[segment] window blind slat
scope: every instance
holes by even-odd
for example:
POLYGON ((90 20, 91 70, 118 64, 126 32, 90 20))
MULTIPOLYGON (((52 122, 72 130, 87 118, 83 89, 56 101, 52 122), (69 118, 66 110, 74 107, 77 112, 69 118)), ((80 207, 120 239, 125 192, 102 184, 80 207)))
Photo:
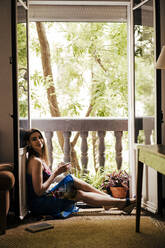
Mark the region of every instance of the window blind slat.
MULTIPOLYGON (((29 21, 83 21, 89 21, 102 22, 106 21, 115 22, 126 22, 127 18, 127 10, 126 6, 76 6, 78 5, 73 6, 49 5, 46 6, 42 5, 33 5, 29 6, 29 21)), ((18 20, 19 22, 23 22, 24 18, 24 14, 21 9, 22 8, 18 8, 18 20)))

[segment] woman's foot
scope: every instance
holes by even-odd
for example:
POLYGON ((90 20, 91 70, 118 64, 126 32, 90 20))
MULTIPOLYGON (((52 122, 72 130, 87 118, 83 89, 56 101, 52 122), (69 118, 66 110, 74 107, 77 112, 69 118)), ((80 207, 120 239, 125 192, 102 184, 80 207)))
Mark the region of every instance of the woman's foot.
MULTIPOLYGON (((126 213, 126 214, 130 215, 136 205, 136 201, 133 197, 133 199, 126 198, 126 200, 121 203, 119 207, 118 205, 118 209, 126 213)), ((110 209, 111 208, 113 207, 111 206, 103 206, 104 210, 106 210, 106 211, 110 209)))
POLYGON ((104 210, 108 211, 108 210, 113 207, 108 206, 103 206, 104 210))
POLYGON ((133 199, 126 198, 125 206, 119 209, 121 210, 127 214, 130 215, 136 205, 136 201, 137 200, 133 199))

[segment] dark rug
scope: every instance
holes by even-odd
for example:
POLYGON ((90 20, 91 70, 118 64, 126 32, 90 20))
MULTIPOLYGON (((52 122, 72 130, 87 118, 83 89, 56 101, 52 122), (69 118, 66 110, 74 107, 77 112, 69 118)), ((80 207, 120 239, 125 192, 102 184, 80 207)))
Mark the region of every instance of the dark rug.
MULTIPOLYGON (((82 213, 81 212, 76 215, 64 220, 46 220, 45 223, 51 223, 55 228, 35 233, 31 233, 25 230, 26 227, 32 224, 32 223, 21 224, 14 228, 8 229, 5 235, 0 236, 0 248, 71 248, 134 248, 165 248, 165 230, 164 221, 161 226, 160 222, 149 216, 141 216, 141 233, 135 233, 135 213, 130 216, 113 214, 109 214, 104 211, 93 212, 87 211, 82 213)), ((41 220, 36 222, 37 224, 45 221, 41 220)))

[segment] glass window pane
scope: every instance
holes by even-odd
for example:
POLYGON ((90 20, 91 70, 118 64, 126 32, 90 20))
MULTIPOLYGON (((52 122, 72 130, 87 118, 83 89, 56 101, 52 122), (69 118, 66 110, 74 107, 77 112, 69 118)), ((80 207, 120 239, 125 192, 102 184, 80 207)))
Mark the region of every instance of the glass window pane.
MULTIPOLYGON (((22 18, 18 20, 17 18, 17 62, 18 60, 17 66, 18 86, 18 111, 19 119, 24 118, 28 119, 29 115, 29 89, 28 85, 29 81, 28 72, 28 48, 27 31, 28 27, 27 20, 27 10, 23 6, 19 5, 17 9, 17 11, 22 13, 22 18)), ((22 139, 20 139, 20 145, 22 148, 22 139)), ((28 129, 28 125, 27 123, 27 127, 28 129)))
POLYGON ((155 79, 154 56, 154 31, 153 8, 153 1, 151 0, 144 5, 134 11, 134 31, 135 51, 134 49, 135 57, 135 115, 136 121, 135 128, 136 134, 140 134, 137 141, 140 143, 152 142, 151 139, 152 135, 149 139, 146 136, 146 130, 150 136, 149 130, 153 132, 154 125, 155 105, 155 79), (150 140, 151 141, 146 141, 146 140, 150 140))

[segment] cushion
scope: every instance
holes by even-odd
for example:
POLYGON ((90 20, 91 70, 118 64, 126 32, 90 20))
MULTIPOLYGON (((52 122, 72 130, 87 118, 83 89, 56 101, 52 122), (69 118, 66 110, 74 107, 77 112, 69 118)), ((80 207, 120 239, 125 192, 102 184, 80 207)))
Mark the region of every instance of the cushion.
POLYGON ((14 167, 14 164, 12 163, 0 163, 0 171, 13 171, 14 167))
POLYGON ((13 173, 9 171, 0 171, 0 191, 3 190, 9 190, 13 188, 15 181, 15 179, 13 173))

